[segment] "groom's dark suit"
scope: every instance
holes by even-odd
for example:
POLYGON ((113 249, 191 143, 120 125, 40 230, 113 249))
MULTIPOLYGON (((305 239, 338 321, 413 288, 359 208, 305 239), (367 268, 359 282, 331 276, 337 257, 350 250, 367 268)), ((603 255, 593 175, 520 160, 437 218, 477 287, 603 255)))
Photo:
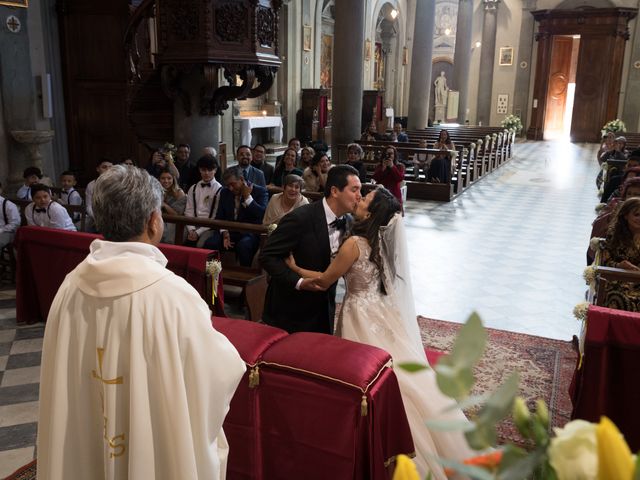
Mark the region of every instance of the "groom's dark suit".
POLYGON ((260 256, 260 261, 263 267, 271 276, 266 296, 263 319, 267 324, 284 329, 290 332, 305 331, 332 334, 335 311, 335 284, 325 292, 298 291, 295 287, 300 277, 286 266, 285 260, 292 252, 298 266, 313 271, 325 271, 331 262, 331 250, 325 211, 321 200, 298 208, 283 217, 277 228, 269 237, 260 256))

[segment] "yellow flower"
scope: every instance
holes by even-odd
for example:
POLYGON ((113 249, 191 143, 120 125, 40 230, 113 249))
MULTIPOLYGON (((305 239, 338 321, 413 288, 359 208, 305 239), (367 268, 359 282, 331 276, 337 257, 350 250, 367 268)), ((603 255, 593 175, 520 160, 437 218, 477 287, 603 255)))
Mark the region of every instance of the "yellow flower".
POLYGON ((407 456, 403 454, 401 454, 396 457, 396 466, 393 477, 393 480, 420 480, 420 478, 416 467, 413 461, 407 456))
POLYGON ((612 421, 603 416, 596 428, 597 445, 599 462, 598 471, 598 476, 599 480, 631 480, 634 472, 634 461, 630 450, 623 436, 612 421))
POLYGON ((575 420, 566 424, 564 428, 555 428, 556 437, 552 438, 548 451, 550 464, 554 469, 559 480, 596 480, 598 469, 598 450, 595 430, 597 426, 584 420, 575 420))

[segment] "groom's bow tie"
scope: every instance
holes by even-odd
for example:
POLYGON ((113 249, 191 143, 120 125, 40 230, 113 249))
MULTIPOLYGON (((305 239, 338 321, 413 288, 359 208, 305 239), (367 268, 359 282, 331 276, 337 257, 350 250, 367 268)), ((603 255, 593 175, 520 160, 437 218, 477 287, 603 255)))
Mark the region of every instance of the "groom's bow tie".
POLYGON ((332 222, 328 226, 332 227, 337 230, 341 230, 342 231, 346 229, 347 220, 345 215, 341 217, 337 218, 332 222))

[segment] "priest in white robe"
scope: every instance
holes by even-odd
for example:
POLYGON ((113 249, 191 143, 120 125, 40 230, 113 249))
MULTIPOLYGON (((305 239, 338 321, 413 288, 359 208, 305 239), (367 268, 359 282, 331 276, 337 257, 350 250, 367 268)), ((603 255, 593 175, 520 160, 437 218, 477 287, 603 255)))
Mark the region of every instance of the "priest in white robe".
POLYGON ((97 180, 93 200, 94 221, 107 240, 95 240, 86 259, 66 277, 53 302, 46 326, 42 358, 37 452, 38 456, 38 479, 225 479, 228 448, 222 427, 233 394, 246 368, 232 344, 211 326, 208 307, 191 285, 165 268, 167 260, 156 247, 164 231, 161 213, 162 189, 159 183, 143 170, 115 166, 97 180))

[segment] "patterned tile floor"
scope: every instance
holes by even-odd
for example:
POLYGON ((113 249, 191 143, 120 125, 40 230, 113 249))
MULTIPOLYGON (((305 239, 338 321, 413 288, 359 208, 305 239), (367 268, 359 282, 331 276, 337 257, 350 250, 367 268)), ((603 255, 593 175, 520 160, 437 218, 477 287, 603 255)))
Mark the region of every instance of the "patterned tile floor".
MULTIPOLYGON (((564 143, 539 142, 518 144, 512 161, 480 182, 451 203, 408 201, 406 212, 417 313, 434 318, 462 322, 474 308, 490 327, 567 340, 578 331, 578 324, 572 317, 572 307, 582 299, 586 287, 581 277, 585 259, 585 250, 596 203, 594 180, 597 170, 594 145, 579 145, 564 143)), ((44 325, 15 326, 15 290, 0 290, 0 479, 34 458, 38 404, 39 372, 44 325)))

